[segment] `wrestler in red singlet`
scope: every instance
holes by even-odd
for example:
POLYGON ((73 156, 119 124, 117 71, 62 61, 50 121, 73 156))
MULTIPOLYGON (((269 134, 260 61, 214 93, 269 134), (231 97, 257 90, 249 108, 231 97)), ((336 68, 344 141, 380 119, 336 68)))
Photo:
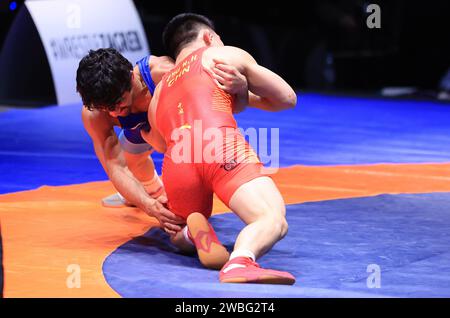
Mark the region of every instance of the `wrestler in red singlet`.
POLYGON ((233 98, 217 86, 210 73, 202 64, 202 54, 209 47, 204 47, 197 50, 183 60, 171 71, 164 76, 161 82, 158 105, 155 113, 156 124, 167 145, 162 170, 164 183, 169 200, 169 207, 171 211, 180 216, 185 218, 193 212, 200 212, 208 218, 211 214, 213 197, 214 192, 227 205, 234 192, 243 184, 264 174, 261 172, 262 164, 255 153, 237 128, 237 124, 233 115, 233 98), (186 144, 186 140, 178 136, 185 133, 181 130, 189 130, 190 154, 182 157, 188 158, 182 162, 174 157, 179 155, 180 143, 186 144), (216 144, 202 137, 204 132, 213 129, 223 137, 219 140, 215 140, 216 144), (213 154, 214 160, 203 155, 203 151, 213 154), (216 151, 209 151, 217 145, 216 151), (201 131, 201 135, 193 132, 201 131))

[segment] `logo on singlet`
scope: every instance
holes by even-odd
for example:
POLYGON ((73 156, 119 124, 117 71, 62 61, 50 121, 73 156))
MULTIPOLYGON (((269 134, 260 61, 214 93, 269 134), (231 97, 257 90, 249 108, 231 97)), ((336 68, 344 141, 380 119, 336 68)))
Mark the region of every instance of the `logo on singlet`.
POLYGON ((230 171, 234 169, 238 166, 239 162, 238 164, 233 158, 231 161, 221 165, 220 167, 227 171, 230 171))
POLYGON ((178 113, 179 115, 183 115, 184 113, 184 109, 182 103, 180 102, 177 107, 178 109, 178 113))

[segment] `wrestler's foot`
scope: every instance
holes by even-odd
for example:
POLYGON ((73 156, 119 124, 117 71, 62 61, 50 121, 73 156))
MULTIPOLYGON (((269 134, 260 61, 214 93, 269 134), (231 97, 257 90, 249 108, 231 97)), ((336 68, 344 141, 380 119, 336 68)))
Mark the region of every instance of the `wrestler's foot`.
POLYGON ((225 247, 221 244, 216 235, 214 230, 204 215, 196 212, 189 215, 187 219, 188 234, 196 249, 201 263, 207 268, 214 269, 221 269, 228 260, 229 258, 229 254, 225 247))
POLYGON ((288 272, 284 272, 261 268, 257 263, 250 258, 246 257, 236 257, 225 264, 220 273, 220 282, 225 283, 249 283, 272 284, 294 285, 295 281, 295 277, 288 272))
POLYGON ((102 199, 102 204, 104 207, 113 208, 133 207, 135 205, 133 205, 129 202, 122 196, 118 193, 116 193, 102 199))

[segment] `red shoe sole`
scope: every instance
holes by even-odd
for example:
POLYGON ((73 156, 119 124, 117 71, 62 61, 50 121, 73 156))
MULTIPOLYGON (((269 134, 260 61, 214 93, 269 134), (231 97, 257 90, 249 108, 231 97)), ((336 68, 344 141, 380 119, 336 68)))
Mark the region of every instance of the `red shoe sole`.
POLYGON ((292 285, 295 283, 295 279, 287 277, 285 277, 266 275, 268 276, 262 276, 255 279, 248 279, 244 277, 239 277, 239 276, 222 279, 221 280, 222 283, 240 283, 261 284, 271 284, 288 285, 292 285))

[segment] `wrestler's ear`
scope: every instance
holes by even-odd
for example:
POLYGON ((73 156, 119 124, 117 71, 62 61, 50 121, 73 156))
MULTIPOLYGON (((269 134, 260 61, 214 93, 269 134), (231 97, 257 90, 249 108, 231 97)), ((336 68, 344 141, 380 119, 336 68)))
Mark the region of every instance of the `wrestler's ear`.
POLYGON ((213 34, 210 29, 205 29, 202 31, 203 33, 202 37, 204 42, 207 46, 211 46, 212 44, 213 38, 213 34))

